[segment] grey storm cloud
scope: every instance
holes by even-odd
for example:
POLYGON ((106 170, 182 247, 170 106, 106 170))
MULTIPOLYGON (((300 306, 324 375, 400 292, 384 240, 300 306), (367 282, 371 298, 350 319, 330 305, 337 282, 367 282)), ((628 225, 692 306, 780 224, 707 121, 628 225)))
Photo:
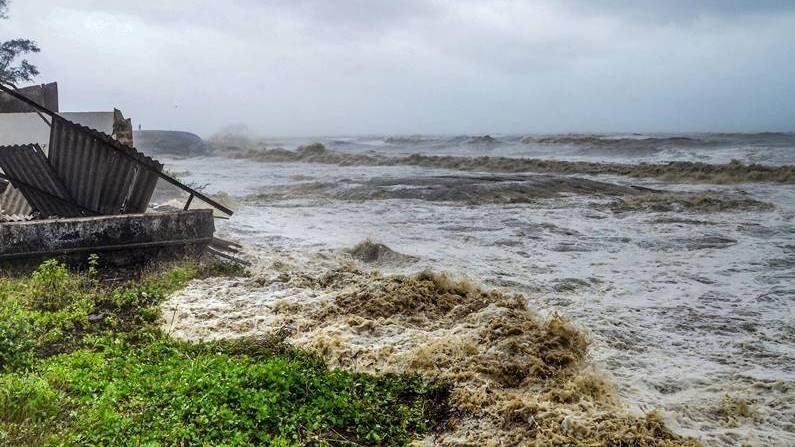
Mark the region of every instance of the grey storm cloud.
POLYGON ((783 13, 795 11, 795 2, 788 0, 638 0, 602 0, 598 1, 578 0, 561 0, 565 3, 582 11, 593 13, 604 12, 624 14, 631 16, 642 17, 654 21, 669 21, 673 19, 691 20, 695 18, 712 17, 740 17, 750 14, 770 14, 783 13))
POLYGON ((34 58, 42 72, 41 81, 59 80, 64 108, 75 110, 103 109, 118 106, 147 128, 181 128, 208 135, 229 124, 241 123, 260 133, 270 135, 298 135, 384 133, 483 133, 490 132, 792 130, 795 116, 795 1, 705 1, 467 0, 348 1, 291 0, 172 1, 18 0, 11 3, 11 20, 0 22, 0 39, 21 36, 36 38, 43 51, 34 58))

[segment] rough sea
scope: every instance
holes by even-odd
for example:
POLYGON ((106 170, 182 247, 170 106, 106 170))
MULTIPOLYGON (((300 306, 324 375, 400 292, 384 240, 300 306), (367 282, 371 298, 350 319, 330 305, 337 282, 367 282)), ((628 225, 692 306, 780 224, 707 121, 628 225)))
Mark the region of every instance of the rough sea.
POLYGON ((239 210, 230 220, 217 220, 218 234, 254 249, 314 252, 345 250, 369 238, 417 260, 380 269, 404 273, 428 268, 460 274, 485 287, 514 290, 526 294, 530 307, 545 315, 563 314, 589 335, 592 360, 613 381, 626 404, 634 411, 658 410, 677 433, 698 437, 707 445, 795 445, 795 182, 705 182, 682 175, 649 177, 579 172, 577 163, 656 164, 678 161, 725 165, 733 160, 770 166, 795 165, 795 134, 635 135, 621 135, 353 137, 216 141, 217 145, 233 146, 237 153, 187 158, 160 157, 169 170, 208 193, 231 195, 239 210), (459 157, 555 160, 574 163, 567 173, 497 172, 486 161, 460 169, 459 157), (324 163, 320 157, 283 161, 285 157, 254 157, 250 154, 280 147, 290 151, 315 141, 337 156, 336 163, 324 163), (396 162, 414 154, 457 159, 448 167, 396 162))

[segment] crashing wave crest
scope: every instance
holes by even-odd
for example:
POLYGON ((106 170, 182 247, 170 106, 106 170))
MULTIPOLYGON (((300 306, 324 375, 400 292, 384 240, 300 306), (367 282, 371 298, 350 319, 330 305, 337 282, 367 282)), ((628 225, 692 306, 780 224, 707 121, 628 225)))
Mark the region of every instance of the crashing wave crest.
POLYGON ((355 154, 331 151, 321 144, 317 143, 302 147, 294 151, 279 148, 273 149, 257 149, 249 147, 214 145, 215 155, 266 162, 296 162, 330 164, 344 166, 417 166, 429 168, 509 173, 532 172, 537 173, 605 175, 616 175, 640 178, 654 178, 670 181, 696 182, 721 184, 751 182, 795 183, 795 166, 777 166, 754 164, 746 164, 736 161, 725 164, 713 164, 698 162, 678 161, 656 164, 643 163, 639 164, 551 160, 484 156, 476 157, 454 156, 437 156, 417 154, 396 157, 371 154, 355 154))
POLYGON ((277 332, 287 334, 286 342, 321 355, 331 366, 372 373, 416 373, 449 381, 453 385, 451 396, 452 416, 443 430, 421 441, 420 445, 452 446, 471 445, 524 445, 569 446, 613 445, 652 446, 698 446, 698 442, 674 435, 656 414, 632 415, 624 409, 608 381, 587 362, 587 340, 583 333, 561 317, 542 318, 528 308, 525 296, 485 290, 445 274, 426 271, 411 275, 388 275, 360 270, 356 265, 317 260, 314 266, 279 257, 267 260, 254 277, 247 279, 214 278, 195 282, 164 304, 164 327, 174 336, 185 339, 260 337, 277 332))

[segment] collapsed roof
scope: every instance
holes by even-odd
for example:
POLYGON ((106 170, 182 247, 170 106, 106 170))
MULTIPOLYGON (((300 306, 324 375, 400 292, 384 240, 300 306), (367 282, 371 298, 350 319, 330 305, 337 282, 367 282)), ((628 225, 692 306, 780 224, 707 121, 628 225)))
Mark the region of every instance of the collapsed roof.
MULTIPOLYGON (((0 89, 7 97, 15 99, 14 110, 23 110, 23 106, 38 113, 49 127, 49 139, 46 152, 35 142, 0 147, 0 183, 6 183, 0 186, 0 213, 8 216, 34 214, 40 218, 71 217, 144 213, 147 208, 159 178, 190 194, 184 209, 189 207, 195 197, 229 216, 233 211, 164 173, 162 164, 136 150, 122 132, 114 127, 113 132, 116 138, 99 130, 76 123, 43 104, 46 100, 34 100, 16 90, 0 85, 0 89)), ((126 122, 119 111, 115 121, 126 122)))

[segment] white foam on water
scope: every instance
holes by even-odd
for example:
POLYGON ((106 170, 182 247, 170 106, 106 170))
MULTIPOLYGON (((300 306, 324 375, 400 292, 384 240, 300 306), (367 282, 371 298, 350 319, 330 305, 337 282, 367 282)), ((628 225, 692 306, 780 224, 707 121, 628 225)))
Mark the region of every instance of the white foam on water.
POLYGON ((546 313, 562 312, 591 335, 594 360, 613 377, 624 400, 638 410, 660 409, 678 433, 698 437, 710 445, 795 445, 795 185, 746 184, 729 186, 681 185, 612 177, 590 177, 599 180, 686 191, 712 190, 744 195, 776 205, 772 211, 740 210, 716 213, 639 211, 616 213, 597 205, 612 200, 606 197, 569 195, 522 204, 479 205, 411 200, 342 201, 321 197, 267 201, 245 199, 273 187, 306 183, 440 175, 476 175, 406 166, 344 167, 297 163, 263 163, 215 158, 166 160, 170 169, 192 173, 187 180, 210 185, 209 192, 226 191, 244 202, 242 208, 231 220, 218 222, 219 233, 253 246, 299 253, 346 249, 365 239, 375 239, 404 254, 419 257, 418 262, 394 268, 414 271, 429 268, 465 275, 486 286, 511 288, 528 294, 530 307, 546 313), (738 401, 750 409, 739 416, 727 408, 738 401))

